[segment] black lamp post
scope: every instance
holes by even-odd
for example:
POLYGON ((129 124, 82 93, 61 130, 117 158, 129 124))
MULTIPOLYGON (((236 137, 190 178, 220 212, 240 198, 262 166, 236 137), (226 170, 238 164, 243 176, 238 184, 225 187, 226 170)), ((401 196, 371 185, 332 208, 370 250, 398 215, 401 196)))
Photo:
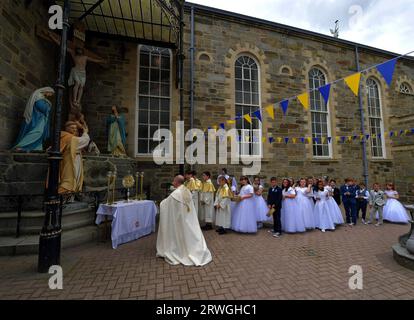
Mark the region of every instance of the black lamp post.
POLYGON ((60 146, 60 137, 62 122, 62 111, 63 99, 65 88, 65 63, 66 59, 68 31, 70 26, 69 23, 70 1, 65 0, 63 11, 63 25, 61 39, 59 65, 57 82, 55 86, 56 90, 56 102, 53 125, 52 146, 48 156, 49 164, 48 186, 45 192, 45 200, 44 204, 45 212, 44 224, 40 234, 39 243, 38 272, 43 273, 47 273, 51 265, 60 265, 61 235, 62 230, 61 227, 60 197, 58 193, 59 181, 59 167, 61 159, 60 146))

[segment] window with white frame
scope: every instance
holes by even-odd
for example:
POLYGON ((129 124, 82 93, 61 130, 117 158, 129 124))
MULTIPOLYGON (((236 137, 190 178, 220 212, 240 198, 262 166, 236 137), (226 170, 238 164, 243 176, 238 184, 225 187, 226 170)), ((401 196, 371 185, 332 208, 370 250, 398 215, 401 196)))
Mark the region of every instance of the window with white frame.
POLYGON ((159 142, 153 140, 154 133, 159 129, 170 129, 171 76, 171 53, 169 49, 141 45, 138 51, 138 73, 139 77, 138 88, 138 102, 136 122, 136 155, 147 155, 151 154, 159 142))
POLYGON ((237 118, 236 123, 236 128, 240 137, 239 150, 241 156, 260 156, 262 151, 262 133, 261 123, 257 117, 253 116, 253 113, 260 109, 260 71, 258 65, 254 59, 246 55, 243 55, 238 58, 235 63, 235 108, 237 118), (251 115, 252 123, 250 123, 242 117, 247 114, 251 115))
POLYGON ((411 87, 408 83, 404 82, 401 84, 399 89, 401 93, 406 94, 412 94, 413 92, 413 91, 411 87))
POLYGON ((327 138, 330 136, 330 120, 328 106, 318 89, 326 84, 327 82, 325 74, 319 68, 312 68, 309 72, 309 87, 311 91, 310 96, 311 122, 313 142, 313 157, 319 157, 330 158, 332 154, 331 146, 327 138))
POLYGON ((369 128, 371 137, 371 149, 372 157, 377 158, 385 158, 385 150, 383 132, 384 132, 383 125, 382 111, 380 91, 378 82, 372 78, 369 78, 366 83, 367 87, 368 113, 369 128))

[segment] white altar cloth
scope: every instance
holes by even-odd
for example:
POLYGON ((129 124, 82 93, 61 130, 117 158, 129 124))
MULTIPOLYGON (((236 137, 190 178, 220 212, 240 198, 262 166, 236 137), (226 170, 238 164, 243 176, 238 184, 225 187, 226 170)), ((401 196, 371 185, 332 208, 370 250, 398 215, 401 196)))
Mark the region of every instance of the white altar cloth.
POLYGON ((101 204, 98 209, 95 223, 98 225, 105 221, 105 216, 109 216, 112 221, 112 226, 111 237, 113 250, 115 249, 121 244, 135 240, 155 232, 155 220, 157 212, 157 208, 154 202, 146 200, 144 201, 131 201, 127 203, 121 201, 112 205, 101 204))

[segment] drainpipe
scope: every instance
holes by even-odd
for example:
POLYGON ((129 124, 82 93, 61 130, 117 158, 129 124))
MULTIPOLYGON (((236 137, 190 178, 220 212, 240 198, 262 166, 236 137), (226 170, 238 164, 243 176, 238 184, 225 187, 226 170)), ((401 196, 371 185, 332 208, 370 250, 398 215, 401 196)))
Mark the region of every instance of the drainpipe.
MULTIPOLYGON (((195 33, 194 12, 194 6, 191 6, 191 38, 190 43, 191 41, 190 50, 190 103, 190 129, 194 129, 194 66, 195 58, 194 60, 195 44, 195 33)), ((191 166, 191 169, 193 169, 193 166, 191 166)))
POLYGON ((190 58, 191 62, 190 69, 190 125, 192 129, 194 126, 194 66, 195 58, 194 60, 195 44, 195 33, 194 12, 194 6, 192 6, 191 9, 191 37, 190 58))
MULTIPOLYGON (((179 18, 180 16, 179 45, 179 84, 180 102, 179 100, 180 108, 180 120, 184 122, 184 114, 183 95, 184 91, 183 82, 183 68, 184 60, 183 43, 184 21, 183 22, 184 16, 184 4, 181 4, 179 18)), ((180 174, 183 175, 184 173, 184 164, 180 164, 179 167, 180 174)))
MULTIPOLYGON (((362 95, 360 90, 359 95, 359 107, 361 123, 361 132, 364 136, 364 138, 362 142, 361 143, 362 147, 363 165, 363 170, 364 182, 368 189, 369 186, 369 173, 368 169, 367 148, 365 138, 366 135, 364 123, 365 123, 365 118, 363 106, 363 100, 362 95)), ((355 54, 357 70, 358 72, 362 69, 360 67, 359 54, 359 50, 358 46, 355 46, 355 54)))

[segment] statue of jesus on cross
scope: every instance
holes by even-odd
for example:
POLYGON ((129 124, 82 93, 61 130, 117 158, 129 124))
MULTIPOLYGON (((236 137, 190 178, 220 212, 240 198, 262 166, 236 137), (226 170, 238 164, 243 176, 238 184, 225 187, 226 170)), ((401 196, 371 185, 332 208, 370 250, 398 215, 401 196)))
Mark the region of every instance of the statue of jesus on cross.
MULTIPOLYGON (((68 50, 74 62, 74 66, 71 70, 70 75, 68 81, 68 85, 72 87, 71 96, 71 107, 80 110, 81 108, 81 101, 86 81, 86 66, 88 62, 92 62, 102 64, 106 64, 106 60, 100 58, 96 58, 91 55, 85 54, 85 49, 79 46, 75 47, 68 46, 68 50)), ((56 44, 60 45, 60 37, 54 33, 48 31, 48 35, 56 44)))

